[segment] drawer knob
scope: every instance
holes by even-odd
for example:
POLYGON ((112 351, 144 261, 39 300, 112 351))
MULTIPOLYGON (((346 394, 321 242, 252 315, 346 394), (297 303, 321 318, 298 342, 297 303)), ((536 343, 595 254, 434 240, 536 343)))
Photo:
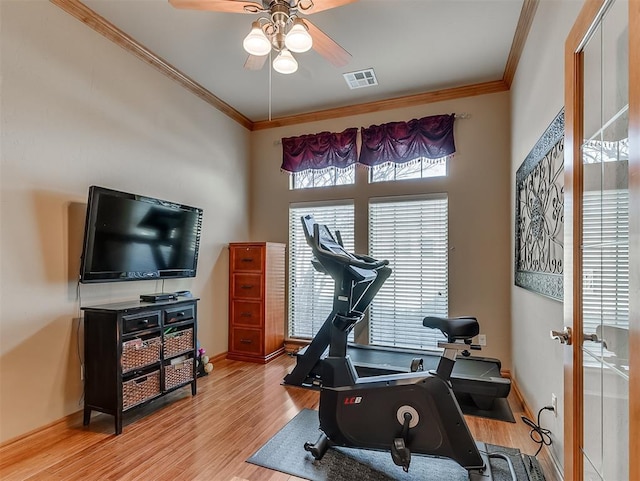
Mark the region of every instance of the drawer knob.
POLYGON ((253 262, 253 258, 247 257, 241 259, 242 262, 253 262))
POLYGON ((244 344, 251 344, 252 342, 252 340, 250 339, 241 339, 240 342, 244 344))
POLYGON ((245 284, 240 287, 243 289, 249 289, 253 288, 253 285, 251 285, 245 284))
POLYGON ((252 317, 251 313, 249 312, 242 312, 241 315, 241 317, 252 317))

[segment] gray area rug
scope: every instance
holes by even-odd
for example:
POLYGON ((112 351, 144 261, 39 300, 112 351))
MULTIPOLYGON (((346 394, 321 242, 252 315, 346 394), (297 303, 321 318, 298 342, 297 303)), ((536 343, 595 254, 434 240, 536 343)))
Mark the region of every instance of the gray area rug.
MULTIPOLYGON (((352 481, 356 480, 379 481, 401 480, 406 481, 469 481, 468 472, 454 461, 445 458, 413 454, 408 474, 393 463, 389 452, 337 447, 330 449, 320 461, 316 461, 311 454, 304 450, 304 442, 315 442, 320 433, 318 415, 317 411, 305 409, 298 414, 263 446, 246 461, 250 463, 314 481, 352 481)), ((489 453, 500 452, 508 455, 514 466, 518 481, 528 481, 527 473, 519 450, 486 444, 489 453)), ((507 462, 501 459, 492 459, 490 463, 494 481, 512 481, 507 462)))

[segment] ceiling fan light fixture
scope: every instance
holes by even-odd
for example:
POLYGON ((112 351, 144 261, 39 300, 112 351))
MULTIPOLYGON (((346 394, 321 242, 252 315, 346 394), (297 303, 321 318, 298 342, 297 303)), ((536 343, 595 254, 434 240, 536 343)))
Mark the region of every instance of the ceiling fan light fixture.
POLYGON ((255 56, 263 56, 268 54, 271 50, 271 43, 262 29, 259 21, 254 21, 250 32, 243 41, 243 46, 246 52, 255 56))
POLYGON ((285 44, 288 50, 298 53, 302 53, 310 50, 313 44, 313 41, 304 22, 300 18, 296 18, 290 30, 285 37, 285 44))
POLYGON ((298 67, 298 63, 292 55, 287 49, 283 49, 273 61, 273 69, 282 74, 291 74, 297 71, 298 67))

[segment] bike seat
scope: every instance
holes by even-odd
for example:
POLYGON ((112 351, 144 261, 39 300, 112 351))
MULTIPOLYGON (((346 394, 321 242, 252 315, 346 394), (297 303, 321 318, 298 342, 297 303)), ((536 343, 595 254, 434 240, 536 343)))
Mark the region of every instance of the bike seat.
POLYGON ((432 316, 426 316, 423 321, 423 326, 430 328, 438 329, 447 337, 449 342, 454 342, 457 340, 469 340, 479 334, 479 323, 475 317, 469 317, 443 318, 432 316))

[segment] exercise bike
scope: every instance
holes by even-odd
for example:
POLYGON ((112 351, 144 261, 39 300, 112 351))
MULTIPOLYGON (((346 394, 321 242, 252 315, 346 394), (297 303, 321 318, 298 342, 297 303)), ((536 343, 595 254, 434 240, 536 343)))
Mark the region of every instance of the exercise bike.
POLYGON ((487 454, 485 445, 474 441, 453 392, 449 381, 458 351, 466 350, 479 330, 477 320, 471 317, 451 319, 428 317, 424 320, 425 326, 441 330, 448 340, 439 344, 445 350, 435 371, 359 377, 347 353, 348 334, 365 313, 354 310, 363 291, 362 286, 374 283, 381 268, 388 269, 388 262, 349 253, 333 237, 327 228, 314 223, 312 230, 305 228, 307 240, 313 251, 315 268, 330 275, 335 283, 333 300, 334 316, 330 324, 331 340, 328 356, 323 359, 321 364, 323 383, 320 393, 319 414, 321 435, 315 443, 305 443, 304 448, 320 461, 331 445, 390 451, 394 463, 406 471, 410 470, 411 452, 450 458, 467 470, 471 479, 491 480, 490 457, 501 457, 507 461, 513 479, 516 479, 511 461, 502 454, 487 454))
MULTIPOLYGON (((505 399, 510 391, 511 381, 501 375, 501 362, 497 359, 469 355, 472 349, 480 350, 480 346, 469 345, 468 350, 462 350, 451 375, 450 380, 454 394, 463 396, 467 399, 471 399, 477 408, 484 410, 492 410, 495 401, 505 399)), ((409 349, 385 346, 373 346, 348 343, 347 352, 360 377, 426 370, 435 370, 440 360, 440 353, 436 351, 409 349)), ((331 326, 336 312, 332 311, 314 337, 310 344, 300 349, 296 354, 296 364, 291 372, 284 377, 283 384, 318 389, 324 383, 321 367, 322 361, 328 354, 331 342, 331 326)), ((360 312, 365 312, 391 273, 391 269, 384 264, 375 269, 376 275, 374 281, 357 283, 353 288, 352 297, 358 300, 350 309, 360 312)), ((307 215, 302 218, 303 229, 307 240, 312 239, 314 219, 312 215, 307 215)), ((361 260, 375 261, 371 257, 355 254, 350 254, 361 260)), ((335 231, 335 241, 344 249, 338 230, 335 231)), ((315 260, 314 265, 316 270, 326 273, 324 267, 315 260)), ((327 232, 327 240, 332 235, 327 226, 323 226, 320 232, 327 232)))

